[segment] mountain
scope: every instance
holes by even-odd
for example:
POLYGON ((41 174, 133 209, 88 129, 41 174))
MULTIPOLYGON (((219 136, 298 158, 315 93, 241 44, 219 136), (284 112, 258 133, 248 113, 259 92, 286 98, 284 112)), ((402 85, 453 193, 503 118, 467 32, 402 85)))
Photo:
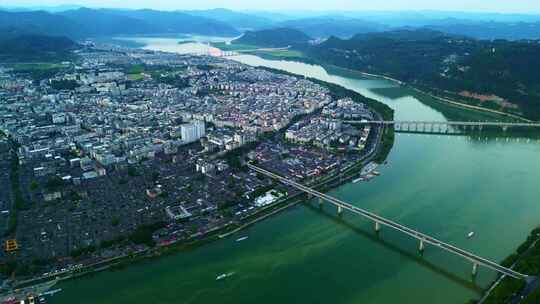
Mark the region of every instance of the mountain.
POLYGON ((480 40, 424 29, 422 30, 405 30, 377 33, 359 34, 350 39, 343 39, 332 37, 322 43, 303 50, 305 54, 321 62, 361 71, 393 77, 414 85, 445 94, 452 91, 456 95, 466 91, 489 97, 497 96, 504 100, 497 105, 497 109, 503 106, 513 112, 520 113, 532 119, 540 119, 540 41, 532 40, 523 41, 489 40, 480 40))
POLYGON ((127 17, 138 20, 154 27, 153 33, 157 34, 164 33, 173 33, 196 34, 214 36, 225 36, 232 37, 241 34, 234 27, 226 23, 204 17, 187 14, 183 12, 176 12, 160 11, 145 9, 140 10, 103 10, 106 12, 114 15, 127 17))
POLYGON ((160 34, 175 33, 220 36, 236 36, 240 33, 233 27, 223 22, 179 12, 165 12, 150 10, 124 10, 79 8, 81 9, 63 11, 58 13, 51 13, 43 11, 17 12, 0 11, 0 30, 17 31, 21 33, 66 36, 76 39, 99 36, 150 34, 160 34))
POLYGON ((77 48, 78 45, 70 39, 65 37, 58 37, 42 35, 2 35, 0 39, 0 57, 2 60, 15 61, 38 60, 44 60, 64 58, 70 57, 69 52, 77 48))
POLYGON ((53 35, 61 35, 73 37, 77 37, 82 34, 86 33, 86 29, 80 24, 75 21, 63 16, 53 14, 43 11, 19 12, 12 12, 0 11, 0 29, 3 33, 8 29, 13 32, 40 34, 53 35))
POLYGON ((378 33, 359 34, 349 39, 341 39, 333 36, 318 46, 311 48, 315 57, 324 61, 341 66, 353 67, 360 70, 377 74, 386 74, 405 81, 412 81, 418 78, 433 77, 440 73, 440 65, 443 60, 453 54, 462 55, 473 50, 476 44, 475 40, 454 37, 444 33, 427 30, 402 30, 378 33), (452 41, 460 39, 460 44, 452 41))
POLYGON ((473 22, 466 20, 459 20, 453 19, 442 23, 427 25, 424 27, 430 29, 452 34, 466 35, 474 38, 488 40, 502 39, 511 40, 534 39, 540 39, 540 22, 515 22, 511 23, 503 22, 495 22, 487 21, 473 22))
POLYGON ((284 28, 275 28, 271 29, 256 31, 250 31, 246 32, 243 36, 233 41, 232 43, 237 44, 244 44, 261 46, 266 47, 284 47, 305 44, 312 40, 309 36, 302 32, 294 29, 284 28))
POLYGON ((250 30, 259 29, 272 26, 275 22, 267 18, 259 16, 243 13, 221 8, 215 8, 217 9, 203 10, 198 10, 184 11, 184 13, 196 16, 202 17, 219 21, 233 26, 237 28, 246 29, 250 30))
POLYGON ((53 13, 82 8, 78 5, 58 5, 56 6, 0 6, 0 10, 16 12, 40 11, 44 11, 53 13))
POLYGON ((249 10, 244 12, 247 13, 247 14, 264 18, 273 22, 283 22, 289 20, 297 19, 298 17, 297 16, 293 16, 285 13, 275 11, 253 10, 249 10))
POLYGON ((323 17, 309 18, 291 20, 279 23, 280 27, 292 28, 303 32, 313 37, 322 38, 326 38, 330 36, 334 36, 342 38, 349 38, 356 34, 362 33, 377 32, 383 31, 388 29, 387 26, 373 22, 342 17, 328 16, 323 17))
POLYGON ((149 34, 157 32, 159 28, 144 21, 139 19, 119 14, 111 10, 101 9, 92 9, 83 8, 75 10, 68 10, 54 15, 58 17, 62 17, 82 25, 80 36, 102 36, 126 34, 149 34))

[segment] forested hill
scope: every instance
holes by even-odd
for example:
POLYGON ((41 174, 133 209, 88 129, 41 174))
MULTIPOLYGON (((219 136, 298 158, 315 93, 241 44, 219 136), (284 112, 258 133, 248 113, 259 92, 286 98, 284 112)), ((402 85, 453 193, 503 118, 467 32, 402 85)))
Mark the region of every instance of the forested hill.
POLYGON ((441 92, 450 91, 479 101, 494 100, 503 110, 523 114, 527 117, 540 120, 540 41, 532 40, 511 42, 503 40, 485 41, 428 30, 403 30, 389 32, 360 34, 346 40, 332 37, 320 45, 309 47, 304 50, 309 56, 322 62, 371 73, 386 75, 418 86, 436 89, 441 92))
POLYGON ((283 47, 307 44, 311 39, 308 35, 298 30, 286 28, 277 28, 273 29, 256 31, 250 31, 246 32, 243 36, 233 41, 234 44, 244 44, 261 46, 266 47, 283 47))
POLYGON ((78 45, 67 37, 57 37, 41 35, 17 34, 4 33, 0 39, 0 62, 40 61, 57 61, 68 60, 71 56, 70 51, 76 49, 78 45))

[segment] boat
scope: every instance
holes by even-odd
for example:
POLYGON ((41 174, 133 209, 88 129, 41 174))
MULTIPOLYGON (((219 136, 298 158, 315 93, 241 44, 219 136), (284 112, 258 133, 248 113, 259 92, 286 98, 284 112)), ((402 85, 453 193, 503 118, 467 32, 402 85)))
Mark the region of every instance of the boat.
POLYGON ((468 233, 467 238, 472 238, 473 237, 475 233, 473 232, 469 232, 469 235, 468 233))
POLYGON ((380 172, 376 171, 372 171, 372 174, 376 176, 379 176, 380 174, 380 172))
POLYGON ((233 273, 235 272, 228 272, 230 273, 225 273, 217 276, 216 279, 216 281, 221 280, 222 280, 235 274, 233 273))
POLYGON ((240 242, 245 240, 248 239, 248 236, 244 236, 239 238, 235 241, 237 242, 240 242))
POLYGON ((362 177, 360 177, 355 179, 351 182, 355 183, 359 183, 357 182, 361 181, 365 179, 362 177))
POLYGON ((57 293, 63 291, 61 290, 63 289, 59 288, 57 289, 46 291, 40 294, 40 296, 52 296, 57 293))

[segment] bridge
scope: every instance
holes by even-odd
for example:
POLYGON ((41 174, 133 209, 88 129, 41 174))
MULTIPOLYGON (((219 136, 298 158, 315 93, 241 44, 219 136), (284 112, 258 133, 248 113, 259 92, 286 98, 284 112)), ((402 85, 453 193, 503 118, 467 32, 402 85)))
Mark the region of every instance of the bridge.
POLYGON ((292 46, 273 48, 257 48, 249 49, 227 50, 221 50, 210 45, 208 45, 206 49, 207 50, 190 53, 193 55, 211 56, 218 57, 229 57, 256 52, 263 52, 282 51, 289 50, 292 46))
POLYGON ((506 131, 510 128, 540 128, 540 123, 530 122, 524 122, 520 123, 514 122, 498 122, 488 121, 484 122, 462 121, 384 121, 380 120, 370 121, 363 121, 354 120, 350 121, 344 121, 345 123, 354 124, 388 125, 393 125, 395 130, 395 131, 408 132, 446 133, 460 133, 460 129, 467 130, 476 130, 481 131, 485 128, 490 127, 495 127, 500 128, 504 131, 506 131))
POLYGON ((248 167, 252 170, 282 183, 282 184, 291 186, 306 193, 311 197, 314 196, 319 198, 320 205, 326 201, 336 206, 338 214, 342 214, 344 209, 370 220, 374 222, 374 228, 376 232, 380 231, 382 225, 386 226, 400 232, 419 240, 419 251, 423 251, 426 244, 430 244, 472 262, 472 276, 476 275, 479 266, 483 266, 497 272, 517 279, 529 281, 531 278, 527 275, 515 271, 509 268, 504 267, 494 262, 476 255, 467 251, 405 226, 371 212, 352 205, 291 180, 254 165, 248 163, 248 167))

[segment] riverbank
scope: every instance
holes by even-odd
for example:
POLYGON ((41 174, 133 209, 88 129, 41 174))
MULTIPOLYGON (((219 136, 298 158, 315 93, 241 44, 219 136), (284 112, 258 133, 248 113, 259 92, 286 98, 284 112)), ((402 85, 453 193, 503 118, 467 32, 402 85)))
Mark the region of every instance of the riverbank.
MULTIPOLYGON (((118 270, 139 262, 164 256, 170 255, 188 250, 192 250, 209 243, 217 240, 229 237, 255 224, 279 213, 306 200, 306 194, 299 192, 260 210, 256 213, 244 218, 245 223, 238 223, 230 222, 223 226, 210 231, 205 235, 199 238, 194 238, 146 249, 115 257, 81 267, 73 271, 56 275, 52 275, 46 278, 39 278, 23 281, 13 287, 13 289, 32 290, 38 285, 46 284, 54 281, 55 283, 70 280, 76 279, 109 270, 118 270)), ((377 156, 379 150, 375 146, 368 155, 357 163, 350 166, 341 172, 330 176, 326 176, 307 184, 321 191, 328 191, 334 188, 349 182, 352 178, 356 176, 363 166, 377 156)))
MULTIPOLYGON (((227 237, 291 207, 305 200, 303 193, 297 193, 260 210, 256 213, 242 219, 242 222, 233 221, 209 231, 203 236, 191 237, 185 240, 157 246, 157 247, 134 251, 96 262, 65 271, 22 281, 15 283, 13 289, 30 288, 36 284, 41 284, 53 280, 60 282, 77 278, 110 269, 117 269, 147 258, 154 258, 159 256, 197 247, 212 241, 227 237)), ((385 159, 393 143, 393 136, 388 138, 385 134, 393 134, 392 129, 381 127, 373 129, 368 152, 363 158, 356 163, 350 165, 342 170, 311 181, 306 185, 311 185, 317 189, 327 191, 350 181, 362 168, 368 161, 385 159), (383 142, 385 148, 381 149, 383 142)), ((348 96, 362 103, 365 98, 357 93, 335 85, 318 81, 328 87, 334 95, 342 98, 348 96)), ((369 106, 379 102, 370 100, 369 106)), ((388 112, 389 107, 384 114, 388 115, 394 112, 388 112)), ((378 119, 383 119, 376 113, 378 119)))
MULTIPOLYGON (((474 283, 470 281, 470 264, 450 257, 437 250, 427 250, 423 257, 417 254, 417 244, 385 232, 376 236, 370 223, 349 216, 337 217, 334 208, 318 208, 313 200, 310 207, 294 207, 249 227, 239 236, 248 235, 249 240, 234 242, 235 237, 211 242, 199 248, 151 261, 137 263, 119 271, 108 271, 82 279, 63 282, 58 287, 64 290, 50 300, 50 304, 108 304, 150 302, 173 303, 177 302, 239 304, 257 302, 261 304, 283 303, 302 294, 305 303, 428 303, 449 304, 462 303, 474 297, 496 277, 493 272, 481 269, 474 283), (214 281, 217 275, 234 271, 236 275, 226 280, 214 281)), ((538 223, 537 215, 540 211, 535 182, 540 171, 540 145, 514 141, 472 141, 467 137, 420 136, 397 134, 395 147, 389 157, 390 165, 380 168, 381 176, 369 182, 348 183, 331 191, 331 195, 386 217, 417 228, 493 260, 501 260, 517 247, 520 239, 538 223), (477 233, 473 239, 466 239, 466 234, 473 230, 477 233)), ((330 75, 322 67, 295 63, 260 60, 254 56, 239 56, 236 60, 255 66, 264 65, 335 83, 391 106, 396 112, 396 120, 452 121, 455 116, 447 117, 447 110, 464 113, 458 119, 469 120, 485 119, 475 111, 468 111, 434 102, 416 94, 403 87, 396 87, 384 80, 330 75)))
POLYGON ((337 72, 340 74, 364 77, 383 79, 397 84, 401 86, 405 86, 410 88, 418 93, 428 96, 445 104, 469 110, 481 111, 504 116, 521 121, 528 122, 532 122, 532 121, 522 116, 475 105, 468 104, 464 102, 453 100, 430 93, 413 85, 392 77, 380 74, 374 74, 333 65, 308 57, 306 55, 298 57, 276 56, 257 54, 260 58, 271 60, 295 61, 313 65, 317 64, 322 66, 329 71, 337 72))
MULTIPOLYGON (((532 304, 537 303, 540 298, 540 290, 536 288, 538 284, 536 280, 531 280, 527 282, 521 281, 505 276, 500 276, 487 290, 479 301, 472 300, 468 303, 487 304, 510 303, 519 303, 532 304)), ((536 277, 540 274, 540 228, 536 228, 530 233, 525 242, 518 247, 515 252, 502 261, 501 265, 531 276, 536 277)))
POLYGON ((521 116, 510 113, 495 110, 489 108, 476 106, 453 100, 435 95, 426 91, 420 89, 412 85, 394 78, 388 76, 376 74, 367 73, 353 70, 341 67, 330 65, 322 65, 328 67, 336 71, 340 70, 345 71, 352 73, 358 73, 363 76, 376 78, 383 79, 390 81, 402 86, 405 86, 420 94, 425 95, 442 103, 453 106, 468 110, 479 111, 505 116, 514 119, 525 122, 533 122, 533 121, 521 116))

